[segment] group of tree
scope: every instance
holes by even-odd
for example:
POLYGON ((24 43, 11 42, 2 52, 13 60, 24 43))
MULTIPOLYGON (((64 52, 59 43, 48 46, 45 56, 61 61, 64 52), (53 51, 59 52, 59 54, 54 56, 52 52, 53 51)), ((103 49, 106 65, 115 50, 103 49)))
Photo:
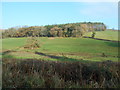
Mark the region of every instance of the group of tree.
POLYGON ((84 22, 82 23, 75 23, 61 24, 53 25, 37 26, 24 27, 16 28, 10 28, 3 31, 5 32, 2 32, 2 38, 11 37, 35 37, 33 36, 38 37, 79 37, 83 36, 85 32, 103 31, 107 30, 106 29, 106 25, 103 23, 97 22, 93 23, 89 22, 84 22))

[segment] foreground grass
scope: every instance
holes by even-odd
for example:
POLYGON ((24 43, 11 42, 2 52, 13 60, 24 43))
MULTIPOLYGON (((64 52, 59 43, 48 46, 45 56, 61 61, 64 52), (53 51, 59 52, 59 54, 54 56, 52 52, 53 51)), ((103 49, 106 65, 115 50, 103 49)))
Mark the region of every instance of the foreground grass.
POLYGON ((3 88, 118 88, 120 87, 119 82, 120 84, 120 72, 118 68, 120 65, 119 63, 111 62, 112 61, 100 62, 93 62, 89 63, 73 62, 49 61, 40 60, 32 59, 7 59, 3 58, 3 80, 2 82, 3 88))
MULTIPOLYGON (((96 31, 95 39, 96 38, 104 39, 111 40, 120 41, 118 35, 119 32, 120 34, 120 31, 114 30, 108 30, 104 31, 96 31)), ((89 32, 84 35, 85 36, 91 37, 92 33, 93 32, 89 32)))
POLYGON ((118 47, 119 49, 118 43, 114 42, 103 41, 90 39, 84 38, 53 38, 53 39, 45 37, 40 37, 38 39, 40 43, 40 48, 32 50, 23 49, 22 47, 24 46, 26 42, 26 38, 15 38, 3 39, 3 51, 10 50, 10 52, 3 55, 3 57, 7 57, 10 58, 14 57, 15 58, 24 59, 35 58, 45 60, 52 60, 54 61, 61 60, 61 57, 63 61, 77 61, 81 60, 96 61, 103 61, 107 60, 118 61, 119 56, 118 55, 118 47), (60 58, 53 58, 57 56, 60 58), (35 53, 35 52, 39 52, 40 53, 35 53), (67 58, 68 59, 63 59, 63 58, 67 58), (102 55, 105 54, 105 56, 102 55), (38 54, 41 53, 43 54, 38 54), (52 54, 52 58, 51 56, 52 54))

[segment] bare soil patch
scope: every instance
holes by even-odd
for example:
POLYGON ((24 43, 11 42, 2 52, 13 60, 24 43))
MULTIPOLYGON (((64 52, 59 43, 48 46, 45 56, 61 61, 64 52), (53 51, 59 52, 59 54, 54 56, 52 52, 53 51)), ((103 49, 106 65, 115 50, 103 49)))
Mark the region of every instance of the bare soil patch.
POLYGON ((49 37, 51 38, 47 38, 50 39, 56 39, 53 37, 49 37))

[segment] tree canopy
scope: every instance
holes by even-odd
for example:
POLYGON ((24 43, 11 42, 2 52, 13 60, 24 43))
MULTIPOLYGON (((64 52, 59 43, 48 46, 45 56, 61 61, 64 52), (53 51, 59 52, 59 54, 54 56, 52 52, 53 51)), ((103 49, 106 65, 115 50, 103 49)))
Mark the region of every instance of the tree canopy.
POLYGON ((62 24, 52 25, 38 26, 22 27, 15 29, 17 28, 10 28, 6 30, 3 33, 2 31, 2 36, 3 38, 10 37, 29 37, 33 36, 40 37, 81 37, 85 34, 84 33, 88 32, 101 31, 105 31, 106 29, 106 25, 102 23, 98 22, 93 22, 95 23, 89 22, 84 22, 82 23, 74 23, 62 24))

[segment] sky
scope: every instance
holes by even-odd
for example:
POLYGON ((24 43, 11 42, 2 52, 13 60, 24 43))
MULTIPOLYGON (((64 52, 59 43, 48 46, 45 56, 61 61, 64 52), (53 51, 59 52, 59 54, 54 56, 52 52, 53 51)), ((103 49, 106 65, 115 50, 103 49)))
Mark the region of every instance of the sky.
POLYGON ((119 2, 119 0, 0 0, 3 2, 119 2))
POLYGON ((2 28, 5 29, 12 27, 19 26, 25 26, 23 25, 32 26, 39 26, 44 25, 59 24, 69 23, 84 22, 102 22, 107 25, 108 28, 111 28, 118 29, 118 3, 116 2, 2 2, 2 28))

